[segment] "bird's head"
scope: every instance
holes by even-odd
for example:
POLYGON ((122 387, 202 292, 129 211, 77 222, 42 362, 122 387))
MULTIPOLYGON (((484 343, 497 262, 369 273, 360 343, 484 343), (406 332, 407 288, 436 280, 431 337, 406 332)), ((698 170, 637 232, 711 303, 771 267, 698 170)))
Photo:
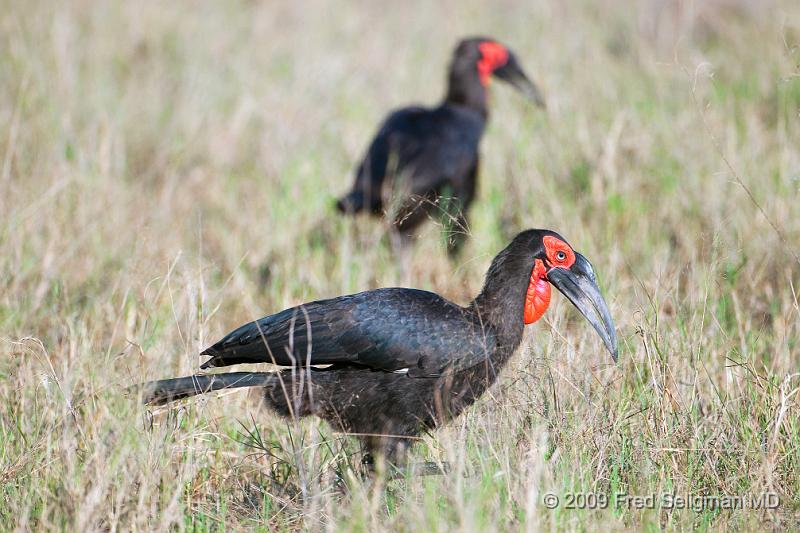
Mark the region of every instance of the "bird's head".
POLYGON ((486 37, 472 37, 459 42, 455 50, 451 67, 451 78, 454 73, 469 71, 477 73, 479 81, 484 88, 488 86, 491 77, 495 77, 508 83, 540 107, 546 106, 544 100, 538 88, 527 76, 518 62, 515 55, 510 49, 493 39, 486 37))
POLYGON ((494 305, 521 311, 521 316, 510 320, 520 320, 525 325, 533 323, 540 319, 548 307, 551 299, 551 286, 555 286, 581 313, 592 324, 616 362, 617 356, 617 340, 612 318, 598 286, 594 270, 588 259, 573 249, 562 236, 550 230, 532 229, 521 233, 494 259, 487 275, 483 295, 493 294, 494 305))

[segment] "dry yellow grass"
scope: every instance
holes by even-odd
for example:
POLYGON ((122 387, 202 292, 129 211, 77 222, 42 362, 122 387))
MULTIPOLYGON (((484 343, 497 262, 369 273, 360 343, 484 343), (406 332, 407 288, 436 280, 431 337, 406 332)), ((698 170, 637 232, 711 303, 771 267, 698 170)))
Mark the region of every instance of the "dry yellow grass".
POLYGON ((18 2, 0 1, 0 463, 2 529, 139 530, 175 529, 534 530, 791 528, 800 522, 800 347, 800 11, 796 2, 520 2, 330 4, 322 2, 18 2), (547 93, 548 113, 532 109, 507 87, 495 85, 470 243, 460 265, 447 262, 433 224, 414 252, 413 284, 464 302, 478 290, 490 259, 518 229, 555 228, 594 262, 620 331, 620 363, 613 367, 593 331, 559 298, 492 393, 449 427, 424 438, 416 458, 451 462, 450 476, 364 484, 349 467, 359 462, 356 443, 315 422, 287 423, 259 409, 256 394, 233 393, 148 412, 120 392, 131 383, 197 371, 200 348, 247 320, 311 299, 398 283, 398 274, 380 227, 370 221, 347 222, 332 214, 332 199, 348 187, 352 168, 385 111, 410 101, 433 103, 444 91, 444 71, 454 41, 473 33, 490 34, 509 44, 547 93), (605 509, 547 509, 541 500, 547 492, 615 494, 778 494, 777 510, 634 509, 619 498, 605 509))

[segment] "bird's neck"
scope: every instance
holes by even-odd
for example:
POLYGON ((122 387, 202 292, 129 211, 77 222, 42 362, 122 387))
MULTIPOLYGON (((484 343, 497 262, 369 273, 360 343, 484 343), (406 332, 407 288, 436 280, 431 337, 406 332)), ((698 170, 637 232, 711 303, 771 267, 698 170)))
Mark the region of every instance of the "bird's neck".
POLYGON ((485 120, 488 116, 487 99, 487 89, 481 82, 476 67, 475 69, 464 71, 451 71, 449 77, 448 88, 444 103, 466 107, 480 114, 485 120))
POLYGON ((524 329, 523 317, 524 313, 525 289, 515 287, 501 286, 495 287, 490 279, 483 290, 472 302, 469 307, 476 315, 476 319, 489 326, 497 336, 498 346, 502 349, 497 355, 504 360, 497 362, 503 364, 520 344, 522 340, 524 329))
MULTIPOLYGON (((526 298, 531 272, 531 255, 527 253, 517 253, 515 246, 510 245, 495 257, 487 272, 483 289, 468 307, 476 314, 476 319, 489 326, 497 336, 498 346, 505 348, 497 356, 507 359, 520 344, 523 336, 526 298)), ((501 365, 505 360, 498 361, 501 365)))

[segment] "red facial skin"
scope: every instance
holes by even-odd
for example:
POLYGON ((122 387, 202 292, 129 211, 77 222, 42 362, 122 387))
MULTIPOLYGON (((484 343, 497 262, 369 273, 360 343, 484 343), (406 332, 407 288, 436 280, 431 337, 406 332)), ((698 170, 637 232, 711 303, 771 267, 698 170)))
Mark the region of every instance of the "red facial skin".
POLYGON ((574 264, 576 259, 575 254, 571 247, 563 241, 555 237, 548 235, 543 238, 543 243, 545 248, 547 259, 552 269, 553 268, 558 267, 565 268, 569 268, 574 264), (563 260, 558 258, 558 252, 563 252, 564 256, 563 260))
POLYGON ((508 52, 503 46, 498 43, 490 41, 486 41, 479 44, 478 47, 482 56, 477 65, 480 81, 483 86, 488 86, 489 78, 494 70, 506 64, 508 60, 508 52))
POLYGON ((570 268, 576 259, 574 252, 569 245, 553 236, 544 236, 543 242, 549 269, 541 259, 536 259, 532 270, 528 288, 526 292, 524 311, 524 324, 528 325, 539 320, 549 306, 551 294, 551 286, 547 279, 547 274, 551 268, 570 268), (559 251, 563 257, 559 257, 559 251))
POLYGON ((534 268, 532 270, 530 280, 525 299, 524 316, 524 324, 528 325, 539 320, 546 310, 549 305, 551 294, 551 287, 546 278, 546 268, 541 259, 536 259, 534 268))

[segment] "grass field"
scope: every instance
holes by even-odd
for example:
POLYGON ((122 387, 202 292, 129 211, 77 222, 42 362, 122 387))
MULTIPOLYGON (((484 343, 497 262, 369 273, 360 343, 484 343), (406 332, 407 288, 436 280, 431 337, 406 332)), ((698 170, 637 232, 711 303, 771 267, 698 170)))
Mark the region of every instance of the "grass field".
POLYGON ((38 530, 444 530, 791 529, 800 525, 800 9, 798 2, 525 2, 369 3, 282 2, 61 2, 0 0, 0 529, 38 530), (333 214, 332 201, 349 187, 353 168, 385 111, 410 102, 432 103, 442 96, 449 54, 459 36, 489 34, 509 44, 546 94, 548 111, 536 110, 506 86, 493 84, 491 124, 484 139, 479 197, 473 211, 470 242, 458 263, 448 262, 436 224, 429 224, 411 259, 411 283, 465 304, 477 293, 491 258, 520 230, 533 226, 556 229, 593 261, 619 330, 620 362, 614 366, 595 333, 559 294, 491 393, 448 427, 423 437, 412 459, 450 462, 452 473, 440 477, 361 481, 358 442, 315 421, 288 422, 260 409, 257 392, 234 392, 149 410, 120 393, 132 383, 198 371, 200 350, 245 321, 309 300, 397 284, 401 276, 381 225, 371 220, 347 221, 333 214), (778 495, 775 509, 666 508, 662 494, 697 496, 778 495), (639 504, 621 495, 656 495, 657 505, 639 504), (593 498, 600 508, 567 509, 572 492, 579 507, 593 498), (561 498, 555 510, 543 504, 547 492, 561 498))

